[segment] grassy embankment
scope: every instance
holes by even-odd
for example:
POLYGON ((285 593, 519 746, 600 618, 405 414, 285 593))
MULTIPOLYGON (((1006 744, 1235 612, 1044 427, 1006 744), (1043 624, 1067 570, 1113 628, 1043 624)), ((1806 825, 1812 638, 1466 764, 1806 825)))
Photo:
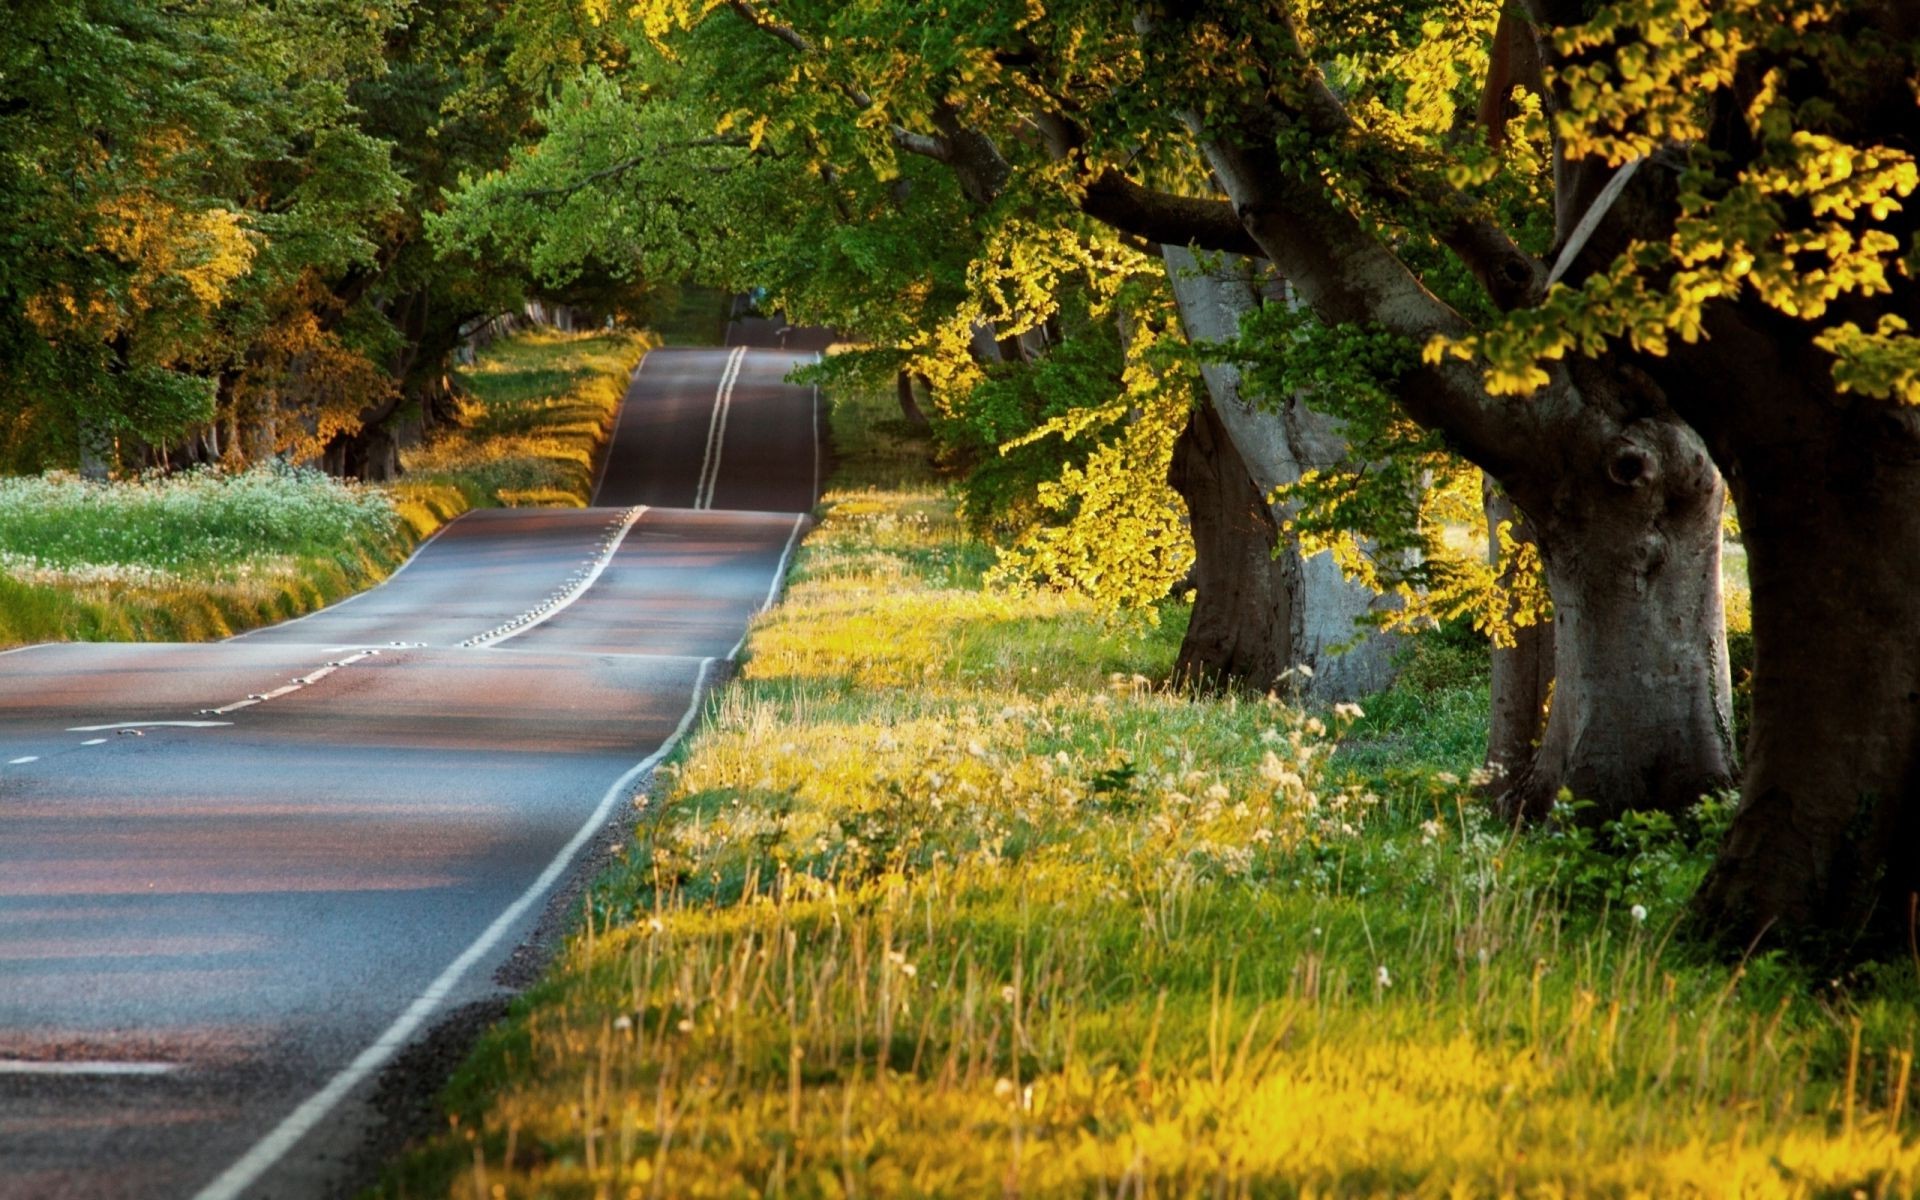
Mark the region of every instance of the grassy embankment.
POLYGON ((1460 783, 1479 746, 1485 687, 1443 647, 1426 647, 1408 684, 1367 707, 1315 718, 1266 701, 1182 699, 1144 685, 1169 666, 1175 628, 1115 630, 1072 600, 997 598, 979 586, 987 555, 960 534, 948 497, 916 468, 915 448, 874 430, 881 404, 835 406, 842 472, 780 606, 757 624, 741 679, 721 696, 681 762, 661 773, 632 843, 592 889, 589 919, 550 973, 482 1043, 448 1090, 449 1129, 393 1168, 380 1196, 713 1196, 1908 1196, 1920 1187, 1920 1123, 1913 1115, 1914 967, 1832 983, 1764 957, 1737 968, 1704 960, 1671 936, 1719 815, 1685 831, 1655 821, 1616 832, 1628 853, 1602 855, 1584 835, 1511 835, 1486 820, 1460 783))
POLYGON ((201 473, 137 483, 89 484, 72 477, 0 478, 0 646, 51 640, 204 640, 312 610, 379 581, 440 525, 470 508, 497 505, 583 505, 590 493, 593 464, 634 364, 656 338, 630 332, 584 335, 531 332, 494 344, 459 376, 467 396, 456 428, 438 430, 431 444, 403 455, 408 474, 387 487, 350 487, 316 472, 269 469, 233 476, 201 473))

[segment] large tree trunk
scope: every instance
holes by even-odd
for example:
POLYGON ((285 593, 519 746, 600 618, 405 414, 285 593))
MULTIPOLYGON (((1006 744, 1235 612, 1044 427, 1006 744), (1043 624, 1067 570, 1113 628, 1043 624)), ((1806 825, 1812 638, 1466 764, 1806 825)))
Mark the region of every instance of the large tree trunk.
MULTIPOLYGON (((1490 779, 1485 794, 1498 797, 1532 761, 1541 739, 1554 677, 1554 630, 1550 619, 1524 625, 1512 624, 1516 615, 1511 606, 1506 615, 1514 644, 1490 648, 1490 704, 1488 742, 1485 763, 1490 779)), ((1489 557, 1494 566, 1500 563, 1499 535, 1503 525, 1513 542, 1538 546, 1535 530, 1524 515, 1490 477, 1483 477, 1483 503, 1489 540, 1489 557)), ((1510 593, 1518 580, 1511 564, 1503 572, 1499 582, 1510 593)))
POLYGON ((1297 612, 1295 599, 1300 587, 1298 555, 1273 553, 1279 532, 1269 508, 1211 404, 1197 406, 1175 446, 1168 482, 1187 504, 1196 557, 1192 578, 1196 598, 1174 671, 1176 683, 1200 687, 1240 684, 1262 691, 1290 685, 1297 612))
MULTIPOLYGON (((1294 591, 1285 609, 1290 623, 1263 632, 1275 644, 1260 657, 1309 668, 1302 682, 1305 695, 1320 699, 1349 699, 1383 690, 1392 680, 1395 639, 1360 623, 1384 598, 1345 578, 1328 552, 1304 558, 1291 541, 1277 550, 1289 562, 1280 576, 1294 591)), ((1231 363, 1203 363, 1202 372, 1214 417, 1262 501, 1276 489, 1297 481, 1306 468, 1339 462, 1346 450, 1337 422, 1290 398, 1275 410, 1254 405, 1243 395, 1241 374, 1231 363)), ((1223 342, 1237 336, 1241 317, 1262 302, 1257 286, 1242 260, 1227 258, 1215 269, 1206 269, 1186 247, 1165 246, 1162 255, 1186 332, 1195 341, 1223 342)), ((1275 538, 1288 513, 1275 508, 1267 520, 1275 538)), ((1276 540, 1268 541, 1267 554, 1275 553, 1276 540)), ((1203 585, 1208 572, 1196 572, 1203 585)))
POLYGON ((1748 306, 1709 317, 1709 338, 1659 366, 1677 376, 1673 387, 1699 383, 1697 416, 1728 473, 1748 555, 1755 646, 1748 762, 1734 823, 1696 903, 1708 926, 1738 947, 1770 931, 1817 960, 1908 949, 1920 886, 1920 623, 1920 592, 1913 580, 1920 553, 1920 411, 1897 403, 1835 393, 1828 354, 1812 346, 1808 326, 1748 306))
POLYGON ((1639 808, 1679 812, 1731 779, 1734 764, 1730 676, 1725 647, 1720 568, 1723 485, 1698 435, 1658 407, 1650 383, 1625 377, 1611 364, 1580 360, 1572 365, 1573 385, 1581 390, 1577 413, 1539 467, 1508 485, 1537 532, 1554 614, 1554 685, 1539 750, 1501 798, 1506 816, 1535 819, 1548 815, 1563 789, 1587 804, 1573 819, 1598 824, 1639 808))

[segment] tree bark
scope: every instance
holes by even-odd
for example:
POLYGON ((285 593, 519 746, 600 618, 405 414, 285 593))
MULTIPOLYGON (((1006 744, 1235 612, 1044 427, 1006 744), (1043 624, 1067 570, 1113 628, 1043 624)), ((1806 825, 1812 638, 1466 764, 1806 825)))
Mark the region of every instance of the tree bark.
POLYGON ((1689 412, 1707 433, 1730 481, 1748 555, 1755 642, 1749 758, 1733 825, 1695 905, 1708 928, 1738 947, 1769 933, 1819 962, 1910 949, 1920 879, 1920 636, 1920 594, 1912 579, 1920 548, 1920 411, 1889 401, 1837 394, 1831 378, 1831 358, 1811 344, 1813 328, 1748 304, 1710 314, 1707 338, 1656 367, 1672 376, 1671 388, 1694 386, 1689 412))
POLYGON ((1263 494, 1255 484, 1212 403, 1197 406, 1174 448, 1168 481, 1187 503, 1196 556, 1192 580, 1197 595, 1174 670, 1175 683, 1204 688, 1238 685, 1264 691, 1286 686, 1293 666, 1301 562, 1297 555, 1273 552, 1280 532, 1263 494))
POLYGON ((1735 759, 1720 577, 1721 518, 1725 490, 1698 434, 1663 410, 1651 381, 1608 361, 1575 360, 1570 375, 1579 394, 1537 469, 1505 483, 1536 529, 1554 612, 1554 684, 1539 749, 1500 799, 1509 818, 1540 819, 1552 811, 1563 788, 1586 805, 1574 817, 1585 823, 1604 823, 1632 810, 1682 811, 1732 778, 1735 759))
MULTIPOLYGON (((1554 630, 1550 620, 1512 628, 1513 646, 1492 646, 1490 653, 1490 703, 1488 740, 1485 765, 1491 777, 1485 794, 1498 797, 1531 764, 1543 731, 1554 675, 1554 630)), ((1538 545, 1535 530, 1524 515, 1490 477, 1483 476, 1483 503, 1489 540, 1489 559, 1499 565, 1499 530, 1504 524, 1515 543, 1538 545)), ((1510 590, 1517 580, 1510 566, 1499 579, 1502 588, 1510 590)))
MULTIPOLYGON (((1276 645, 1271 654, 1290 666, 1305 665, 1312 674, 1303 680, 1303 694, 1325 700, 1351 699, 1383 690, 1392 682, 1396 639, 1359 623, 1386 599, 1345 578, 1328 552, 1304 558, 1293 541, 1277 550, 1293 562, 1284 575, 1295 592, 1287 608, 1291 624, 1266 631, 1276 645)), ((1240 371, 1230 363, 1209 362, 1201 368, 1216 420, 1262 503, 1277 489, 1297 481, 1306 468, 1340 462, 1346 449, 1336 421, 1289 397, 1277 410, 1255 405, 1244 396, 1240 371)), ((1222 342, 1237 336, 1241 317, 1262 302, 1257 285, 1240 260, 1226 259, 1217 270, 1206 270, 1185 247, 1164 246, 1162 253, 1185 330, 1193 341, 1222 342)), ((1279 530, 1290 515, 1284 508, 1270 509, 1267 554, 1275 553, 1279 530)))

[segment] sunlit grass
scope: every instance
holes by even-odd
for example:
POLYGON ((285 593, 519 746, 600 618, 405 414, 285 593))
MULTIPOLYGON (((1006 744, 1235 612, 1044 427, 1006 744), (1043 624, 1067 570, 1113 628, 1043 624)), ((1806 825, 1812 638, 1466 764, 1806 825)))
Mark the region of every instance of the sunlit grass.
POLYGON ((47 640, 206 640, 307 612, 379 581, 438 526, 473 507, 504 505, 582 506, 588 502, 595 461, 634 365, 655 339, 630 331, 579 336, 538 331, 492 344, 461 380, 464 392, 458 422, 403 458, 409 473, 384 487, 351 487, 313 471, 272 468, 231 475, 203 472, 150 481, 92 484, 70 477, 0 479, 0 646, 47 640))
POLYGON ((755 628, 742 678, 715 703, 685 759, 657 779, 632 843, 594 886, 585 927, 508 1023, 488 1035, 448 1092, 449 1130, 394 1169, 378 1194, 473 1196, 1911 1196, 1920 1180, 1912 1097, 1916 991, 1912 966, 1840 981, 1813 980, 1770 958, 1736 966, 1699 959, 1672 935, 1705 858, 1698 839, 1658 824, 1622 833, 1629 853, 1603 853, 1581 832, 1516 838, 1487 820, 1460 780, 1484 731, 1484 698, 1442 662, 1359 712, 1304 713, 1259 699, 1192 699, 1159 690, 1180 621, 1117 628, 1071 598, 1010 600, 981 592, 982 552, 964 539, 918 448, 875 423, 884 406, 840 403, 834 415, 844 483, 797 561, 788 598, 755 628))

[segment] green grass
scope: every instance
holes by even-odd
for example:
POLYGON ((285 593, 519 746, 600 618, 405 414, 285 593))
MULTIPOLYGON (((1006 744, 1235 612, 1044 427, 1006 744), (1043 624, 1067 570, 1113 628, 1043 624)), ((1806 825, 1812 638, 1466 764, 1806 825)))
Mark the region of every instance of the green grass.
POLYGON ((1462 783, 1484 733, 1483 684, 1448 645, 1425 644, 1401 688, 1356 710, 1306 714, 1269 701, 1172 695, 1150 684, 1169 668, 1179 620, 1116 626, 1079 600, 983 592, 985 552, 962 536, 949 499, 875 399, 835 405, 838 484, 795 565, 786 601, 756 624, 748 660, 682 758, 655 780, 632 842, 592 888, 583 926, 553 969, 484 1040, 445 1093, 448 1127, 390 1170, 378 1197, 1009 1196, 1911 1196, 1920 1180, 1912 1090, 1916 989, 1912 965, 1838 981, 1808 979, 1769 957, 1734 966, 1701 958, 1672 935, 1723 812, 1614 830, 1617 853, 1576 832, 1516 837, 1487 820, 1462 783))
POLYGON ((473 507, 522 504, 585 505, 594 466, 633 366, 655 338, 635 333, 568 335, 538 331, 495 343, 461 379, 465 396, 458 423, 403 458, 409 472, 395 484, 375 488, 344 485, 317 472, 274 468, 229 475, 206 472, 146 481, 90 484, 68 476, 0 478, 0 646, 51 640, 208 640, 310 611, 380 581, 438 526, 473 507))

